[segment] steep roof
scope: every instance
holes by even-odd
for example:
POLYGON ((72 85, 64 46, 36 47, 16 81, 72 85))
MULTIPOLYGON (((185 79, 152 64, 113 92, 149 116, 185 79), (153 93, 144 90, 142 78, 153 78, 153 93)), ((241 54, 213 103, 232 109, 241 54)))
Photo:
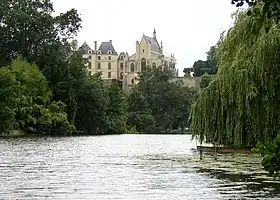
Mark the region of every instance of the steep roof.
POLYGON ((101 51, 102 54, 108 54, 109 49, 112 53, 113 54, 117 54, 117 53, 114 48, 112 44, 112 41, 108 41, 110 42, 102 42, 98 50, 101 51))
POLYGON ((129 57, 129 60, 134 61, 136 60, 136 53, 135 53, 129 57))
POLYGON ((150 45, 151 43, 152 51, 156 52, 161 53, 161 49, 158 42, 156 38, 148 37, 150 36, 143 35, 143 37, 150 45))
POLYGON ((89 52, 89 51, 93 51, 92 50, 86 42, 85 41, 79 49, 79 51, 80 51, 85 54, 89 52))

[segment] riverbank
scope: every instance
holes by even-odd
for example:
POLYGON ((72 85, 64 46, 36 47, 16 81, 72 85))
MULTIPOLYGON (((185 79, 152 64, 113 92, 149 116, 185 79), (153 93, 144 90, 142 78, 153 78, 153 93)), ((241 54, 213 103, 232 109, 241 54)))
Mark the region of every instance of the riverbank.
MULTIPOLYGON (((68 137, 75 136, 94 136, 113 135, 119 135, 128 134, 126 133, 115 134, 107 133, 86 133, 82 131, 74 131, 66 133, 54 133, 40 132, 17 130, 12 130, 8 133, 2 133, 0 134, 0 138, 3 137, 35 137, 56 136, 62 136, 60 137, 66 136, 70 136, 68 137)), ((130 134, 147 135, 189 135, 192 133, 189 131, 182 132, 177 130, 172 130, 174 131, 158 132, 140 132, 132 133, 130 134)))

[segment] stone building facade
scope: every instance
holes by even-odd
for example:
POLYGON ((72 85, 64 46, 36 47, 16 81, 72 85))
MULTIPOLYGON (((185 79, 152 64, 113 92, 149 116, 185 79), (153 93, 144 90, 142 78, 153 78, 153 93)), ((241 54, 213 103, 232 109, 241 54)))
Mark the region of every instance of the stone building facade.
POLYGON ((176 71, 175 64, 176 66, 176 60, 174 54, 172 54, 169 56, 164 55, 162 42, 159 44, 156 34, 156 32, 154 29, 153 37, 143 35, 141 40, 136 42, 136 46, 135 53, 130 56, 127 52, 122 52, 118 54, 115 49, 113 45, 111 40, 108 42, 102 42, 97 49, 97 41, 94 42, 94 49, 91 49, 89 45, 85 42, 78 48, 77 40, 73 41, 73 49, 79 50, 83 53, 83 57, 89 59, 89 64, 87 65, 89 72, 93 74, 96 73, 101 72, 102 79, 112 81, 116 81, 121 83, 123 90, 128 91, 132 86, 138 82, 138 73, 144 71, 149 67, 154 68, 165 68, 170 69, 176 71))

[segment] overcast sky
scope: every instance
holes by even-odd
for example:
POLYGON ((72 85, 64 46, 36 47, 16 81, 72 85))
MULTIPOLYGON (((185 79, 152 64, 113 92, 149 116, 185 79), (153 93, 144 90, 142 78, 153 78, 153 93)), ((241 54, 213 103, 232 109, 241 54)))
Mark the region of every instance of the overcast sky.
POLYGON ((163 42, 164 54, 174 53, 178 61, 177 67, 181 72, 184 67, 191 67, 196 60, 202 59, 206 59, 206 53, 209 49, 211 45, 215 45, 219 38, 221 32, 228 29, 232 23, 231 14, 237 9, 232 5, 230 0, 136 0, 53 0, 54 4, 54 8, 57 14, 64 12, 72 8, 76 8, 81 15, 82 21, 82 28, 78 35, 79 46, 85 41, 94 49, 94 41, 97 40, 99 45, 101 41, 107 41, 112 40, 115 48, 117 52, 127 51, 130 55, 135 53, 135 44, 137 40, 140 41, 143 34, 151 36, 155 27, 158 40, 163 42))

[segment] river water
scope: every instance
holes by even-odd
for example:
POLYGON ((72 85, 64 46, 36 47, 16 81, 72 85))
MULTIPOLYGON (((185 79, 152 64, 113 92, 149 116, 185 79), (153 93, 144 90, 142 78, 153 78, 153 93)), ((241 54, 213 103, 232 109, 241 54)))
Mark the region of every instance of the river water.
POLYGON ((150 200, 223 199, 280 199, 280 182, 267 177, 266 173, 262 171, 259 163, 261 158, 256 155, 240 155, 236 154, 218 155, 218 159, 214 160, 213 156, 206 154, 201 162, 198 153, 192 150, 196 145, 189 135, 117 135, 113 136, 77 137, 15 138, 0 139, 0 199, 18 199, 22 200, 39 199, 86 199, 101 200, 105 199, 124 200, 150 200))

